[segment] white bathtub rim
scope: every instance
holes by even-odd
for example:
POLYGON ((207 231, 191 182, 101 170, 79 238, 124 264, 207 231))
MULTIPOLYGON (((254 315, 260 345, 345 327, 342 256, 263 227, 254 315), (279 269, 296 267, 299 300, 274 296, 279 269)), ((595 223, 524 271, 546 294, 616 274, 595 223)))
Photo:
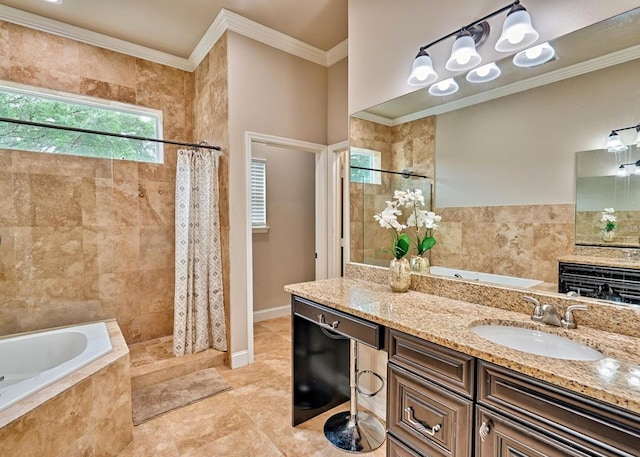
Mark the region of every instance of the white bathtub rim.
MULTIPOLYGON (((94 361, 48 386, 29 397, 27 397, 4 410, 0 415, 0 428, 9 424, 42 405, 76 386, 105 368, 110 366, 118 362, 125 356, 128 360, 129 350, 123 335, 115 319, 105 319, 97 322, 104 322, 108 329, 113 351, 94 361)), ((57 327, 62 328, 74 327, 80 324, 57 327)), ((16 336, 33 332, 24 332, 19 334, 9 336, 16 336)))
POLYGON ((502 286, 513 287, 530 288, 543 283, 543 281, 539 280, 503 275, 484 273, 466 270, 435 266, 430 266, 430 274, 437 276, 441 276, 454 278, 454 274, 459 274, 463 278, 455 278, 458 279, 472 281, 478 281, 484 283, 489 283, 502 286))
POLYGON ((0 382, 0 413, 23 399, 28 397, 107 354, 113 351, 108 330, 104 322, 94 323, 52 330, 41 331, 14 337, 9 340, 14 341, 22 341, 44 335, 56 335, 74 332, 84 335, 87 340, 85 348, 78 354, 56 366, 40 372, 17 383, 8 385, 5 389, 0 382))

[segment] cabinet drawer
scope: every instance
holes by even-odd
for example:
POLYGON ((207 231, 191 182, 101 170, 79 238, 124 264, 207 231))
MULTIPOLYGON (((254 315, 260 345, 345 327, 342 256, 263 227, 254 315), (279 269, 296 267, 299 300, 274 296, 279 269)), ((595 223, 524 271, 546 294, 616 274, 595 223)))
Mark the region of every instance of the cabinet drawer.
POLYGON ((330 330, 378 349, 382 347, 384 331, 383 333, 383 327, 379 325, 318 304, 302 298, 294 296, 292 298, 293 312, 297 315, 317 324, 324 323, 333 327, 330 330))
POLYGON ((411 371, 416 372, 457 392, 469 398, 473 398, 475 361, 474 357, 446 348, 394 330, 389 330, 389 360, 411 371))
POLYGON ((567 443, 591 449, 601 456, 637 456, 640 448, 640 418, 632 413, 558 387, 485 362, 480 362, 478 382, 478 403, 502 411, 510 416, 539 429, 552 429, 554 436, 567 443))
POLYGON ((399 367, 389 364, 388 375, 388 402, 387 425, 389 432, 426 455, 435 456, 467 457, 471 455, 471 433, 473 421, 473 403, 468 400, 399 367))
POLYGON ((515 422, 500 416, 482 407, 477 407, 477 414, 476 429, 480 430, 482 426, 487 432, 483 440, 477 435, 476 444, 476 457, 509 457, 513 456, 526 457, 588 457, 592 455, 563 444, 541 433, 536 432, 515 422))
POLYGON ((387 435, 387 457, 424 457, 423 455, 416 452, 409 447, 404 444, 390 435, 387 435))

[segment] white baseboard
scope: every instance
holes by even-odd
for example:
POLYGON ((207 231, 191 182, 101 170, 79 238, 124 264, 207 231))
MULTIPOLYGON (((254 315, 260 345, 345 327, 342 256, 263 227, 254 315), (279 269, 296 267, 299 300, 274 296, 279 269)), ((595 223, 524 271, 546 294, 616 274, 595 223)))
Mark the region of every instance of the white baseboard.
POLYGON ((231 356, 231 368, 234 369, 244 366, 249 364, 249 354, 247 350, 244 350, 233 353, 231 356))
POLYGON ((291 305, 284 305, 286 306, 275 307, 267 309, 255 311, 253 313, 253 317, 254 323, 267 320, 290 315, 291 311, 291 305))

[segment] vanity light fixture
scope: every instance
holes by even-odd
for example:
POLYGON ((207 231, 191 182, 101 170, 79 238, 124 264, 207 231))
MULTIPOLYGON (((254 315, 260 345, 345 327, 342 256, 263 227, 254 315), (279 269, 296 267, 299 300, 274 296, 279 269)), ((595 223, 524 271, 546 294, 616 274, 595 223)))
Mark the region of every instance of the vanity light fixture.
POLYGON ((612 130, 608 137, 605 147, 609 152, 620 152, 625 151, 629 148, 622 140, 618 132, 622 131, 635 129, 637 133, 636 138, 632 144, 640 146, 640 123, 634 126, 626 127, 612 130))
POLYGON ((454 78, 449 78, 439 82, 430 86, 428 90, 431 95, 438 96, 443 96, 450 95, 458 91, 459 87, 454 78))
POLYGON ((491 62, 480 67, 474 69, 467 73, 466 80, 472 83, 481 83, 491 81, 497 78, 501 75, 501 71, 495 62, 491 62))
POLYGON ((547 42, 546 42, 527 49, 516 54, 513 59, 514 65, 527 68, 541 65, 548 62, 555 57, 555 49, 547 42))
POLYGON ((617 177, 623 177, 621 178, 628 177, 629 173, 626 167, 631 166, 635 166, 634 175, 640 175, 640 160, 636 160, 638 161, 634 162, 623 164, 620 165, 616 174, 617 177))
POLYGON ((454 71, 461 71, 470 69, 476 67, 481 62, 481 58, 476 49, 476 44, 469 30, 463 29, 459 33, 453 45, 451 55, 445 66, 447 70, 454 71))
POLYGON ((411 73, 407 81, 409 85, 420 86, 429 84, 437 80, 438 76, 434 69, 432 60, 426 50, 431 47, 445 40, 455 36, 451 54, 445 65, 446 69, 453 71, 460 71, 472 69, 481 63, 481 58, 476 49, 486 40, 490 30, 488 19, 508 11, 507 16, 503 24, 502 33, 496 45, 495 49, 500 52, 510 52, 519 50, 531 45, 540 37, 531 24, 531 19, 525 8, 520 4, 520 0, 516 0, 509 4, 420 48, 414 60, 411 73))

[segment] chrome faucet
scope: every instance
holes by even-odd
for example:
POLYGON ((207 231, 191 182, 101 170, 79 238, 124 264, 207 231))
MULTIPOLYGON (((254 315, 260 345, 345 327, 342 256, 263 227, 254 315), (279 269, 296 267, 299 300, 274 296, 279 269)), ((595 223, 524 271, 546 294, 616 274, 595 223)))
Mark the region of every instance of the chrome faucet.
POLYGON ((576 323, 574 319, 573 312, 575 310, 588 310, 588 307, 585 305, 571 305, 567 307, 567 308, 561 322, 562 327, 566 329, 574 329, 577 327, 576 323))
POLYGON ((535 321, 542 321, 543 316, 542 311, 542 306, 538 300, 532 297, 528 296, 524 296, 523 299, 526 301, 531 303, 535 305, 535 307, 531 316, 531 319, 535 321))
POLYGON ((548 325, 560 327, 567 329, 575 329, 577 326, 573 315, 573 311, 578 310, 588 310, 587 305, 570 305, 566 310, 562 318, 554 306, 549 304, 542 304, 535 298, 528 296, 524 296, 522 299, 535 305, 535 307, 531 316, 531 319, 537 322, 542 322, 548 325))
POLYGON ((544 304, 542 307, 542 322, 549 325, 560 327, 562 324, 560 315, 557 311, 552 305, 548 304, 544 304))

